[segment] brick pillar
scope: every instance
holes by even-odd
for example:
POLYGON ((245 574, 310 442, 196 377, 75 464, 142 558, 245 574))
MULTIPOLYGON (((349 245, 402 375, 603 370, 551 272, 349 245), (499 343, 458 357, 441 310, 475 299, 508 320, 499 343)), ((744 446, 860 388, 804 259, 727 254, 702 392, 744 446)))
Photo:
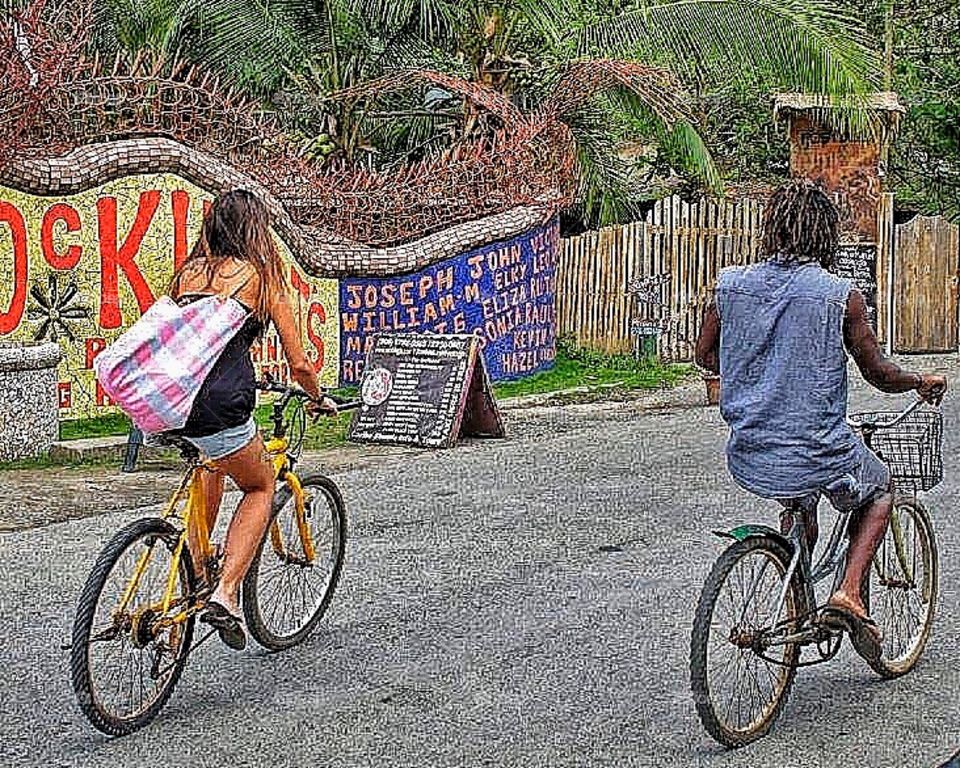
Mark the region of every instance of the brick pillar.
POLYGON ((837 204, 841 215, 841 241, 834 272, 854 280, 866 299, 876 328, 878 250, 880 215, 887 150, 903 110, 894 93, 879 93, 869 97, 867 105, 878 119, 876 133, 841 133, 829 124, 829 109, 820 97, 801 94, 782 94, 776 98, 776 117, 787 122, 790 147, 790 169, 792 175, 810 178, 821 182, 837 204))

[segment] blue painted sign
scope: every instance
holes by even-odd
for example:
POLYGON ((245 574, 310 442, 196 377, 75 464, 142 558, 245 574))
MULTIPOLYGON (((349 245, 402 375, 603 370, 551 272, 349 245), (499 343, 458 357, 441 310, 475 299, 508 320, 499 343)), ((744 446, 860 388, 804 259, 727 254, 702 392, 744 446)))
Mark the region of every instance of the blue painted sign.
POLYGON ((408 275, 388 278, 347 278, 340 281, 341 385, 356 385, 362 376, 364 361, 374 335, 381 331, 423 333, 473 333, 480 338, 487 370, 494 381, 521 378, 552 367, 556 352, 555 284, 559 234, 557 219, 509 240, 485 246, 408 275))

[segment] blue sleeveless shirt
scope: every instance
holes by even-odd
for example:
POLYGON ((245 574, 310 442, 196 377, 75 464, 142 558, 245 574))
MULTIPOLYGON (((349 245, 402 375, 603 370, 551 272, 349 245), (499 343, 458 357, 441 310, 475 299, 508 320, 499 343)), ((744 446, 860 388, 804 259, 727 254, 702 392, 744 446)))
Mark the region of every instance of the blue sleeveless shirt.
POLYGON ((731 430, 727 446, 727 464, 732 476, 744 488, 765 498, 794 498, 820 489, 858 466, 860 441, 846 423, 847 385, 847 355, 843 341, 843 323, 851 281, 836 277, 814 263, 792 264, 769 261, 752 266, 728 268, 721 272, 715 294, 720 323, 721 413, 731 430))

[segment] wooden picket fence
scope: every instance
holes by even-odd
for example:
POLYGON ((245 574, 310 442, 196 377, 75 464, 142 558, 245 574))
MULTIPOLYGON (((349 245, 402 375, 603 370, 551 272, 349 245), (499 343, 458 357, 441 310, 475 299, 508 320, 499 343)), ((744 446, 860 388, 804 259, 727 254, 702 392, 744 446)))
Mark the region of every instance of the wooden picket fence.
POLYGON ((604 229, 563 240, 558 271, 557 304, 559 334, 575 339, 576 344, 610 353, 634 352, 641 336, 658 330, 658 352, 662 360, 691 361, 704 307, 720 268, 755 262, 758 253, 763 203, 749 198, 688 203, 673 197, 659 200, 643 221, 604 229))
MULTIPOLYGON (((659 358, 670 361, 691 361, 705 305, 721 268, 756 262, 761 235, 762 201, 748 198, 687 203, 676 197, 659 200, 644 220, 562 240, 556 296, 559 334, 573 339, 580 345, 609 353, 638 353, 641 337, 656 335, 659 358)), ((960 228, 942 217, 922 217, 894 226, 894 195, 884 193, 879 210, 876 272, 878 337, 891 350, 908 353, 956 351, 960 345, 960 313, 957 296, 960 289, 960 228)))

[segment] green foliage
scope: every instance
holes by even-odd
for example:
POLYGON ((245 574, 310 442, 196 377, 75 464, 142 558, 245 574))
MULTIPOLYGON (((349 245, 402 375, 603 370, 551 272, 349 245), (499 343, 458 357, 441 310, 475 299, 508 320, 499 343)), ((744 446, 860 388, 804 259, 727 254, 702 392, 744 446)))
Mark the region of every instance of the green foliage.
MULTIPOLYGON (((952 0, 896 0, 892 3, 894 68, 892 86, 907 110, 892 148, 886 185, 897 196, 898 206, 960 218, 960 4, 952 0)), ((736 77, 727 81, 705 78, 699 101, 704 128, 703 132, 726 178, 740 181, 755 180, 774 182, 786 172, 787 156, 782 130, 773 124, 767 95, 777 89, 777 78, 768 66, 743 69, 736 77)), ((837 6, 849 13, 861 14, 867 39, 879 50, 882 46, 887 8, 891 0, 840 0, 837 6)), ((875 62, 877 77, 882 73, 881 61, 875 62)))
MULTIPOLYGON (((773 146, 768 120, 749 108, 761 90, 804 89, 845 97, 873 89, 877 68, 869 37, 853 13, 838 10, 832 0, 341 0, 213 0, 201 4, 159 0, 103 0, 96 39, 102 48, 147 49, 182 55, 211 66, 258 97, 296 132, 306 158, 320 164, 334 159, 383 167, 423 156, 486 127, 470 106, 436 88, 414 88, 387 97, 344 103, 329 96, 402 67, 425 66, 468 77, 504 92, 527 111, 537 108, 568 64, 584 58, 621 56, 673 68, 690 88, 691 119, 672 125, 657 118, 653 98, 600 98, 569 120, 576 130, 582 181, 579 214, 586 225, 597 226, 636 218, 644 200, 658 194, 665 178, 712 191, 743 165, 732 141, 773 146), (718 163, 709 150, 719 138, 718 163)), ((752 149, 747 169, 771 165, 759 149, 752 149)))
POLYGON ((960 3, 937 0, 903 0, 894 6, 895 74, 894 85, 907 109, 893 149, 890 165, 891 185, 901 207, 914 207, 927 213, 943 213, 960 221, 960 3))
POLYGON ((687 365, 665 365, 652 360, 640 361, 629 355, 611 355, 577 346, 574 342, 568 339, 560 339, 558 343, 557 357, 553 369, 513 382, 501 382, 494 386, 495 395, 499 399, 585 388, 596 391, 601 396, 605 390, 624 391, 651 389, 677 384, 691 374, 692 368, 687 365))

